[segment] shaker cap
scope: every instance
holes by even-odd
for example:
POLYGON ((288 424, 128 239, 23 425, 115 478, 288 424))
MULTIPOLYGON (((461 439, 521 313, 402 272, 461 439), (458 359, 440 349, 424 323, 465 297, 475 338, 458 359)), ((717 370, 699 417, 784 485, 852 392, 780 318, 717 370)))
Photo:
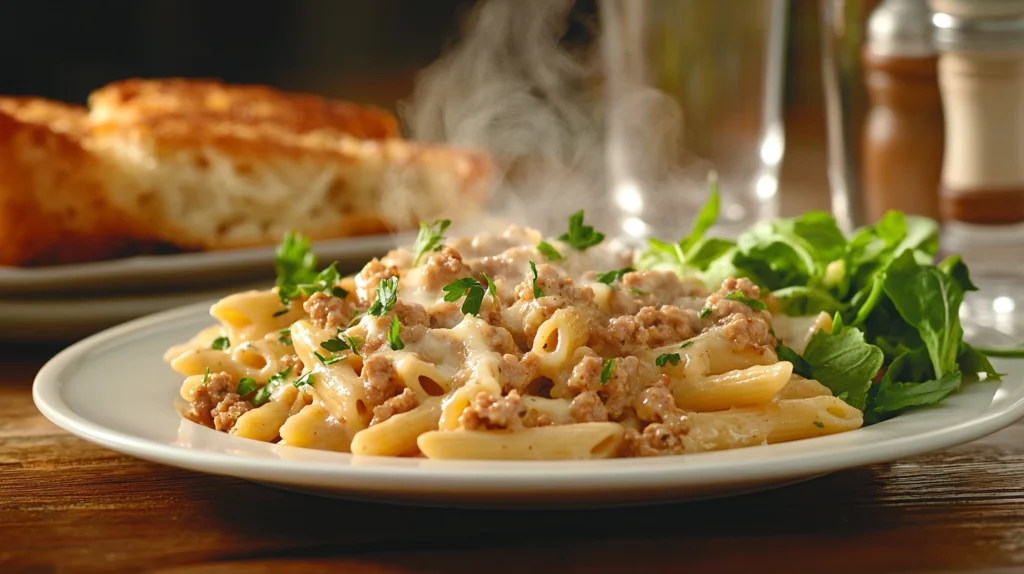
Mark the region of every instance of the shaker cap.
POLYGON ((922 57, 933 55, 936 51, 933 39, 934 34, 931 22, 932 13, 926 0, 885 0, 871 15, 867 24, 867 33, 866 50, 875 55, 884 56, 922 57))
POLYGON ((1024 49, 1024 0, 931 0, 930 4, 934 11, 933 20, 935 45, 942 51, 992 51, 1014 49, 1024 49))

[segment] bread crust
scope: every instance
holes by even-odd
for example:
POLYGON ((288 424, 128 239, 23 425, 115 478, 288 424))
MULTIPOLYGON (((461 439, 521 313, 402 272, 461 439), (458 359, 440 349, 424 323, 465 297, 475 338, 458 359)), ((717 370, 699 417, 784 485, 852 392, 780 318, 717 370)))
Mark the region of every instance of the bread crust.
POLYGON ((275 244, 287 230, 296 230, 317 240, 414 228, 419 219, 467 217, 483 206, 490 186, 491 162, 485 153, 399 140, 396 119, 383 110, 257 86, 233 86, 214 80, 134 80, 110 84, 89 96, 90 109, 34 98, 0 97, 0 236, 0 265, 52 265, 171 250, 212 250, 275 244))

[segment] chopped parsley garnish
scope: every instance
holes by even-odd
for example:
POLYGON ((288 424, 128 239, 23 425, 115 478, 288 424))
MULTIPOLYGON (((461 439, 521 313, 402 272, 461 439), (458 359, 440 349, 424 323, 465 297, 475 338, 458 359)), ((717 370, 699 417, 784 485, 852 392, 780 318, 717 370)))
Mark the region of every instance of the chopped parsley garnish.
POLYGON ((210 368, 206 366, 205 373, 203 379, 201 383, 203 386, 207 385, 209 379, 210 373, 210 368))
MULTIPOLYGON (((277 276, 276 285, 278 289, 278 294, 283 305, 288 306, 292 300, 301 297, 307 297, 317 292, 324 292, 343 299, 348 295, 347 291, 335 285, 341 277, 334 262, 320 272, 316 271, 317 257, 310 249, 309 239, 290 231, 276 250, 275 265, 277 276)), ((283 314, 280 310, 275 316, 283 314)))
POLYGON ((536 300, 544 296, 543 292, 538 286, 538 273, 537 268, 534 261, 530 259, 529 264, 532 274, 532 281, 533 295, 536 300))
POLYGON ((575 249, 579 251, 584 251, 590 247, 600 244, 605 238, 604 234, 596 231, 592 226, 584 225, 584 211, 580 210, 573 214, 569 218, 569 228, 567 232, 557 238, 568 244, 575 249))
POLYGON ((400 337, 400 323, 397 316, 393 317, 393 318, 388 331, 387 337, 390 347, 394 350, 402 350, 405 346, 400 337))
POLYGON ((694 341, 691 340, 683 342, 680 346, 680 349, 685 349, 693 345, 694 341))
POLYGON ((710 306, 707 306, 703 307, 698 316, 702 319, 709 317, 713 311, 713 308, 710 306))
POLYGON ((604 365, 601 372, 600 379, 602 385, 608 383, 612 376, 616 363, 616 359, 607 359, 604 361, 604 365))
POLYGON ((244 396, 253 392, 257 386, 255 379, 246 376, 241 378, 238 383, 236 390, 236 393, 240 396, 244 396))
POLYGON ((670 354, 662 354, 657 357, 655 361, 656 366, 663 367, 667 364, 678 365, 681 356, 677 353, 672 353, 670 354))
POLYGON ((211 347, 213 349, 222 351, 227 350, 230 346, 230 342, 228 338, 229 337, 221 336, 213 340, 211 347))
POLYGON ((728 293, 724 298, 724 299, 743 303, 755 310, 766 310, 766 306, 762 301, 748 297, 741 290, 735 290, 728 293))
POLYGON ((621 280, 624 274, 635 271, 632 267, 627 267, 618 270, 614 270, 598 274, 596 279, 600 282, 609 285, 617 281, 621 280))
POLYGON ((373 316, 382 316, 386 314, 390 311, 397 301, 399 278, 396 276, 383 279, 378 283, 376 291, 376 299, 367 312, 369 314, 373 316))
POLYGON ((315 351, 313 353, 316 358, 325 366, 329 366, 346 359, 349 356, 345 355, 336 355, 329 357, 322 356, 319 352, 315 351))
POLYGON ((269 378, 266 384, 257 391, 252 401, 255 406, 260 406, 269 400, 275 388, 285 380, 292 370, 290 366, 283 371, 277 373, 269 378))
POLYGON ((290 308, 286 307, 272 314, 273 317, 278 317, 283 315, 289 312, 290 308))
POLYGON ((629 288, 630 292, 636 295, 640 296, 644 296, 649 295, 649 292, 644 291, 636 288, 629 288))
POLYGON ((497 302, 496 288, 492 280, 484 273, 484 281, 478 281, 472 278, 461 278, 443 287, 445 302, 454 302, 465 296, 465 299, 461 307, 462 312, 466 314, 479 315, 480 308, 486 290, 497 302))
POLYGON ((313 372, 309 372, 292 382, 297 389, 303 386, 313 386, 315 383, 315 377, 313 372))
POLYGON ((285 328, 278 331, 278 342, 285 345, 289 345, 289 346, 293 344, 290 333, 290 328, 285 328))
POLYGON ((354 309, 349 321, 348 326, 350 327, 358 323, 362 316, 361 312, 357 309, 354 309))
POLYGON ((434 221, 433 223, 421 222, 418 236, 412 248, 416 255, 413 265, 418 265, 423 255, 430 252, 440 251, 444 238, 444 233, 450 225, 451 221, 447 219, 434 221))
POLYGON ((824 424, 822 422, 818 421, 814 421, 813 423, 816 427, 820 428, 824 428, 824 424))
POLYGON ((550 261, 556 261, 563 260, 564 256, 556 250, 557 249, 550 244, 542 240, 536 247, 539 252, 550 261))
POLYGON ((342 338, 344 338, 353 354, 361 357, 361 354, 358 349, 364 342, 361 338, 353 336, 341 335, 342 338))
POLYGON ((320 347, 330 352, 339 352, 347 350, 350 348, 348 343, 337 337, 320 342, 320 347))

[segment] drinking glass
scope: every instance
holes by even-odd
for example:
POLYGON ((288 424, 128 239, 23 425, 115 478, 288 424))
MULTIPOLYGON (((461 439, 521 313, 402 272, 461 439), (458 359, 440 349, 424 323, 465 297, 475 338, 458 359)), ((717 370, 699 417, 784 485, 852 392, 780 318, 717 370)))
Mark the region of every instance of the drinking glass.
POLYGON ((699 207, 708 198, 707 181, 710 172, 716 172, 721 196, 718 234, 735 235, 758 220, 776 216, 778 172, 784 151, 784 134, 781 115, 787 0, 599 0, 599 14, 602 30, 602 51, 605 73, 607 178, 611 202, 621 237, 638 241, 649 237, 676 238, 687 232, 699 207))

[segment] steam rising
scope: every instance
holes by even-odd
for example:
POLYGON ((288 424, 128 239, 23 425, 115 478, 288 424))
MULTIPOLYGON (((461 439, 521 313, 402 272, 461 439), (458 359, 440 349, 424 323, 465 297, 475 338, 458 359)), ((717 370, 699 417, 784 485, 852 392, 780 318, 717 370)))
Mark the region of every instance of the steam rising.
POLYGON ((602 67, 601 41, 592 42, 588 48, 577 52, 560 43, 567 29, 573 0, 484 0, 467 16, 461 41, 419 76, 413 96, 399 108, 412 138, 486 149, 495 157, 497 170, 495 193, 488 209, 492 214, 552 233, 564 229, 566 215, 585 207, 588 220, 599 224, 612 236, 623 233, 641 238, 650 231, 649 222, 672 235, 680 233, 690 218, 671 215, 689 212, 692 206, 681 193, 657 193, 657 210, 650 203, 653 191, 671 189, 705 179, 677 170, 683 121, 677 104, 659 91, 643 86, 639 36, 613 20, 623 17, 608 8, 631 4, 607 1, 601 5, 605 27, 613 32, 603 41, 608 67, 602 67), (614 95, 614 109, 606 110, 601 102, 614 95), (670 215, 668 222, 656 222, 659 210, 670 215), (605 146, 606 132, 613 144, 605 146))

